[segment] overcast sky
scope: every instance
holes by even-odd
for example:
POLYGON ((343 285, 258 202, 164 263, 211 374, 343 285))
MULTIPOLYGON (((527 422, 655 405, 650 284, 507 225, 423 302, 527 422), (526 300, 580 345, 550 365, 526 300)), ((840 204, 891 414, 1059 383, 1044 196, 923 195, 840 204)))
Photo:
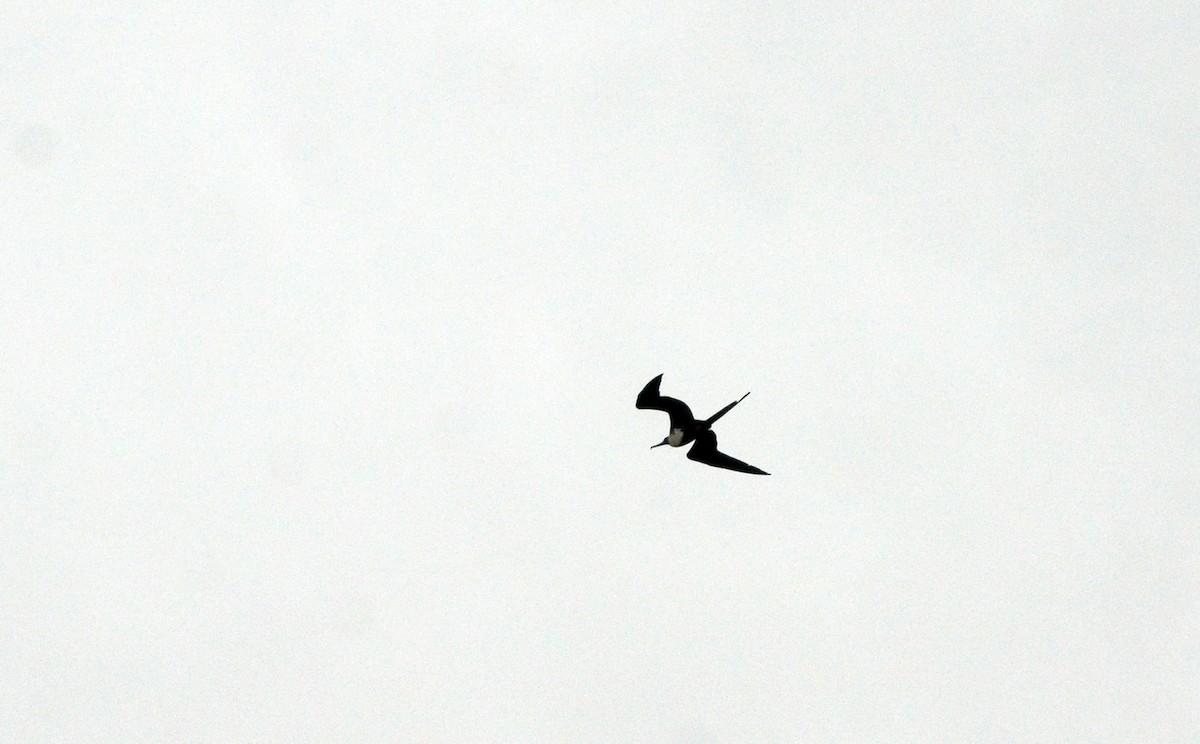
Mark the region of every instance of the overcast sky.
POLYGON ((1200 9, 1194 2, 816 3, 647 3, 620 0, 568 8, 562 3, 17 3, 0 30, 0 740, 30 742, 485 742, 1185 742, 1200 733, 1200 9), (773 474, 762 478, 703 466, 666 447, 667 416, 633 408, 637 391, 660 372, 664 390, 705 415, 752 391, 717 427, 722 449, 773 474))

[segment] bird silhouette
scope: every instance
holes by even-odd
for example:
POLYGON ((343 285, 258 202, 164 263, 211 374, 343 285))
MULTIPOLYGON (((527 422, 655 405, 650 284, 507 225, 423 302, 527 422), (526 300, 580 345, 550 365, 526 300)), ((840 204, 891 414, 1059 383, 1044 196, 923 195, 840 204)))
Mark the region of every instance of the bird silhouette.
POLYGON ((715 422, 748 396, 749 392, 705 420, 696 420, 687 404, 677 399, 661 395, 659 389, 663 375, 659 374, 648 383, 637 396, 636 408, 665 411, 670 417, 670 433, 663 441, 650 448, 666 445, 678 447, 694 442, 687 454, 688 459, 712 466, 746 473, 768 475, 765 471, 718 451, 716 434, 710 429, 715 422))

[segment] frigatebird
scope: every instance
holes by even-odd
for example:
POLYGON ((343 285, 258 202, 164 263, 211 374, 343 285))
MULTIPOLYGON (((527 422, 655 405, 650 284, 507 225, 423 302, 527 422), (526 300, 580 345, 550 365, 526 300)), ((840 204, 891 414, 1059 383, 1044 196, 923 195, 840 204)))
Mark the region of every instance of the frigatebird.
POLYGON ((680 447, 690 442, 695 442, 686 454, 689 459, 712 466, 746 473, 768 475, 765 471, 718 451, 716 435, 710 428, 716 421, 748 396, 749 392, 705 420, 696 420, 687 404, 677 399, 661 395, 659 391, 662 373, 651 380, 638 395, 635 406, 639 409, 648 409, 664 411, 670 416, 670 433, 663 441, 650 448, 666 445, 680 447))

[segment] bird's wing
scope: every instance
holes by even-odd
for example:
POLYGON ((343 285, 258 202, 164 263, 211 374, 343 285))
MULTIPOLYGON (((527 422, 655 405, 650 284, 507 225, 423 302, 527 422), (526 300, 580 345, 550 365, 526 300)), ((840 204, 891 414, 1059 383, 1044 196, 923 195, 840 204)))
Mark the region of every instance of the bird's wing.
POLYGON ((710 429, 698 435, 694 443, 687 453, 688 459, 712 466, 746 473, 768 475, 765 471, 718 451, 716 435, 710 429))
POLYGON ((672 428, 685 428, 691 426, 695 420, 690 408, 680 400, 660 395, 659 390, 662 373, 651 380, 642 390, 639 394, 636 401, 636 407, 640 409, 649 409, 667 412, 670 417, 670 424, 672 428))

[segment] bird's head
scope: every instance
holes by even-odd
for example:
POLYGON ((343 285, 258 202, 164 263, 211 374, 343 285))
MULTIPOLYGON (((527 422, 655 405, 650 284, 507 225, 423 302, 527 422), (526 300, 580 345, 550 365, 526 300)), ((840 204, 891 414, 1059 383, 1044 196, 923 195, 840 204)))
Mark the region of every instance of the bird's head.
POLYGON ((651 449, 661 446, 669 444, 669 437, 668 437, 661 440, 663 441, 655 445, 652 445, 651 449))

